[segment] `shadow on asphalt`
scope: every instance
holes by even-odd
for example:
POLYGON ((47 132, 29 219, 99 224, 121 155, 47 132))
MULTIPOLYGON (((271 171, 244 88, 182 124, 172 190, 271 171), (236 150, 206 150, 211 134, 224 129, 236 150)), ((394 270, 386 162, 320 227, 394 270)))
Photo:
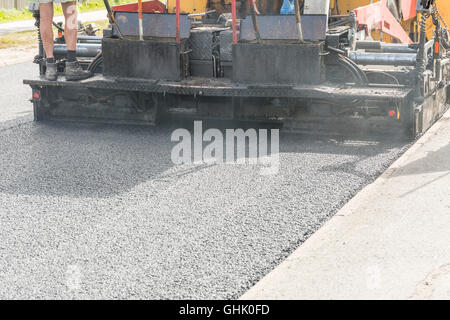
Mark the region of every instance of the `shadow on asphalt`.
POLYGON ((431 151, 427 153, 425 157, 419 159, 409 163, 401 168, 392 173, 392 177, 421 174, 439 172, 445 172, 450 171, 450 143, 441 148, 435 151, 431 151))
POLYGON ((152 128, 75 124, 77 123, 28 123, 16 128, 2 132, 0 162, 1 171, 0 178, 0 192, 15 194, 42 195, 51 196, 55 195, 75 197, 108 197, 120 194, 147 180, 153 179, 173 165, 170 159, 171 149, 170 132, 163 130, 152 128))
MULTIPOLYGON (((164 124, 157 127, 119 126, 65 122, 45 122, 35 123, 31 122, 2 132, 0 162, 1 171, 0 178, 0 192, 15 194, 79 197, 101 197, 106 198, 124 193, 144 182, 157 179, 171 179, 166 172, 175 165, 171 162, 171 151, 175 143, 170 141, 172 131, 179 126, 183 127, 183 123, 172 125, 164 124)), ((374 178, 386 168, 372 165, 379 155, 384 157, 390 153, 398 157, 396 150, 405 148, 405 140, 394 141, 352 140, 345 138, 328 137, 322 136, 318 138, 308 135, 283 132, 280 138, 280 154, 314 154, 325 155, 331 159, 343 155, 345 160, 325 162, 318 172, 340 172, 365 179, 374 178), (364 166, 371 166, 370 170, 366 170, 364 166)), ((188 174, 204 169, 203 164, 176 171, 174 178, 181 174, 188 174)), ((184 126, 191 130, 192 121, 184 126)))

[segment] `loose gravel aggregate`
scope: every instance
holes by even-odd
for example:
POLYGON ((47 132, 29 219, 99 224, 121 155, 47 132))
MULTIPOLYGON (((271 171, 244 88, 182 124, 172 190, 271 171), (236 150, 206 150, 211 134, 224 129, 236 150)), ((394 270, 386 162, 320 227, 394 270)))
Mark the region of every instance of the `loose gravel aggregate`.
POLYGON ((379 176, 409 145, 404 141, 385 141, 373 142, 336 140, 331 138, 283 134, 280 143, 281 166, 278 174, 264 176, 257 165, 198 164, 174 166, 169 158, 174 144, 170 140, 171 128, 164 126, 152 128, 78 124, 74 123, 28 123, 0 130, 0 299, 111 299, 202 299, 237 298, 291 253, 361 189, 379 176))

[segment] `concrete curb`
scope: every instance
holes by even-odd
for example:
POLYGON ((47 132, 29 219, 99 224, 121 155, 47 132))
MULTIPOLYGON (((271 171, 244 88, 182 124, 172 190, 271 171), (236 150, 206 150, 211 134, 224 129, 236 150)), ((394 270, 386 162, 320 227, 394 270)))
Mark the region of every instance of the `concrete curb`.
POLYGON ((450 299, 450 249, 448 245, 448 232, 450 226, 450 151, 450 111, 396 161, 374 182, 366 187, 351 200, 330 220, 284 261, 242 296, 241 299, 450 299))

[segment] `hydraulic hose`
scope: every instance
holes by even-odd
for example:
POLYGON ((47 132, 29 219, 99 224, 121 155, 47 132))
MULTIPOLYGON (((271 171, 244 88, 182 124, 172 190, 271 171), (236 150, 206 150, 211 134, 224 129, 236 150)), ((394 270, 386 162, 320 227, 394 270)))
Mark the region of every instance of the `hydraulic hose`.
POLYGON ((354 62, 350 59, 345 56, 345 51, 329 46, 328 45, 327 49, 337 54, 338 59, 338 63, 351 73, 355 78, 358 82, 365 84, 363 85, 368 85, 369 83, 367 76, 363 70, 354 62))
POLYGON ((349 72, 353 75, 354 78, 356 83, 359 83, 364 82, 363 79, 357 69, 350 63, 346 60, 344 58, 342 55, 338 54, 338 63, 343 67, 349 72))
POLYGON ((103 57, 102 52, 99 52, 92 62, 89 65, 87 70, 92 74, 93 74, 96 72, 97 68, 103 64, 103 57))
POLYGON ((369 83, 369 81, 366 74, 365 73, 356 63, 347 57, 346 56, 342 56, 343 59, 345 60, 355 68, 360 76, 363 82, 363 84, 368 85, 369 83))

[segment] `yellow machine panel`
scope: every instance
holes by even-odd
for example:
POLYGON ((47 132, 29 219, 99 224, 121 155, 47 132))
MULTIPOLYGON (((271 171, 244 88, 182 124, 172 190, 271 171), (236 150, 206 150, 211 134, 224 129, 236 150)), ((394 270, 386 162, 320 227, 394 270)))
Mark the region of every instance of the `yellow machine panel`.
MULTIPOLYGON (((444 20, 448 27, 449 25, 450 27, 450 1, 448 0, 436 0, 436 6, 440 14, 444 20)), ((432 22, 429 18, 427 25, 427 36, 429 40, 433 37, 433 33, 434 27, 432 22)))
MULTIPOLYGON (((218 14, 231 11, 231 0, 181 0, 181 13, 200 13, 209 10, 215 9, 218 14)), ((354 9, 363 6, 368 5, 372 2, 377 2, 380 0, 330 0, 330 10, 333 15, 346 15, 354 9)), ((256 0, 259 9, 261 13, 275 13, 280 11, 283 0, 256 0)), ((400 22, 407 33, 409 34, 413 41, 418 41, 418 19, 414 18, 409 20, 401 20, 400 22)), ((436 0, 437 8, 448 25, 450 25, 450 0, 436 0)), ((433 33, 434 27, 430 18, 427 23, 427 38, 433 37, 433 33)), ((172 13, 175 11, 176 0, 168 0, 168 11, 172 13)), ((393 38, 383 33, 383 41, 390 42, 396 42, 393 38)), ((379 40, 381 35, 379 31, 373 31, 372 36, 375 40, 379 40)), ((248 0, 238 0, 236 5, 240 6, 240 2, 248 0)))
MULTIPOLYGON (((367 5, 371 3, 371 1, 369 0, 331 0, 330 3, 330 7, 332 11, 333 14, 340 14, 342 15, 350 13, 353 9, 367 5)), ((372 2, 377 2, 376 0, 372 2)))
MULTIPOLYGON (((180 11, 183 13, 201 13, 207 11, 206 9, 208 1, 209 0, 181 0, 180 3, 181 3, 181 7, 180 11)), ((168 0, 168 10, 171 14, 175 12, 176 4, 176 0, 168 0)))
MULTIPOLYGON (((199 13, 214 9, 219 14, 231 11, 231 0, 181 0, 181 12, 188 13, 199 13)), ((261 13, 279 13, 283 0, 257 0, 257 5, 261 13)), ((168 9, 171 13, 175 12, 175 8, 176 0, 168 0, 168 9)), ((249 0, 237 0, 236 2, 238 9, 242 3, 249 0)))
POLYGON ((436 4, 439 11, 441 15, 445 21, 448 27, 450 24, 450 1, 446 0, 436 0, 436 4))

